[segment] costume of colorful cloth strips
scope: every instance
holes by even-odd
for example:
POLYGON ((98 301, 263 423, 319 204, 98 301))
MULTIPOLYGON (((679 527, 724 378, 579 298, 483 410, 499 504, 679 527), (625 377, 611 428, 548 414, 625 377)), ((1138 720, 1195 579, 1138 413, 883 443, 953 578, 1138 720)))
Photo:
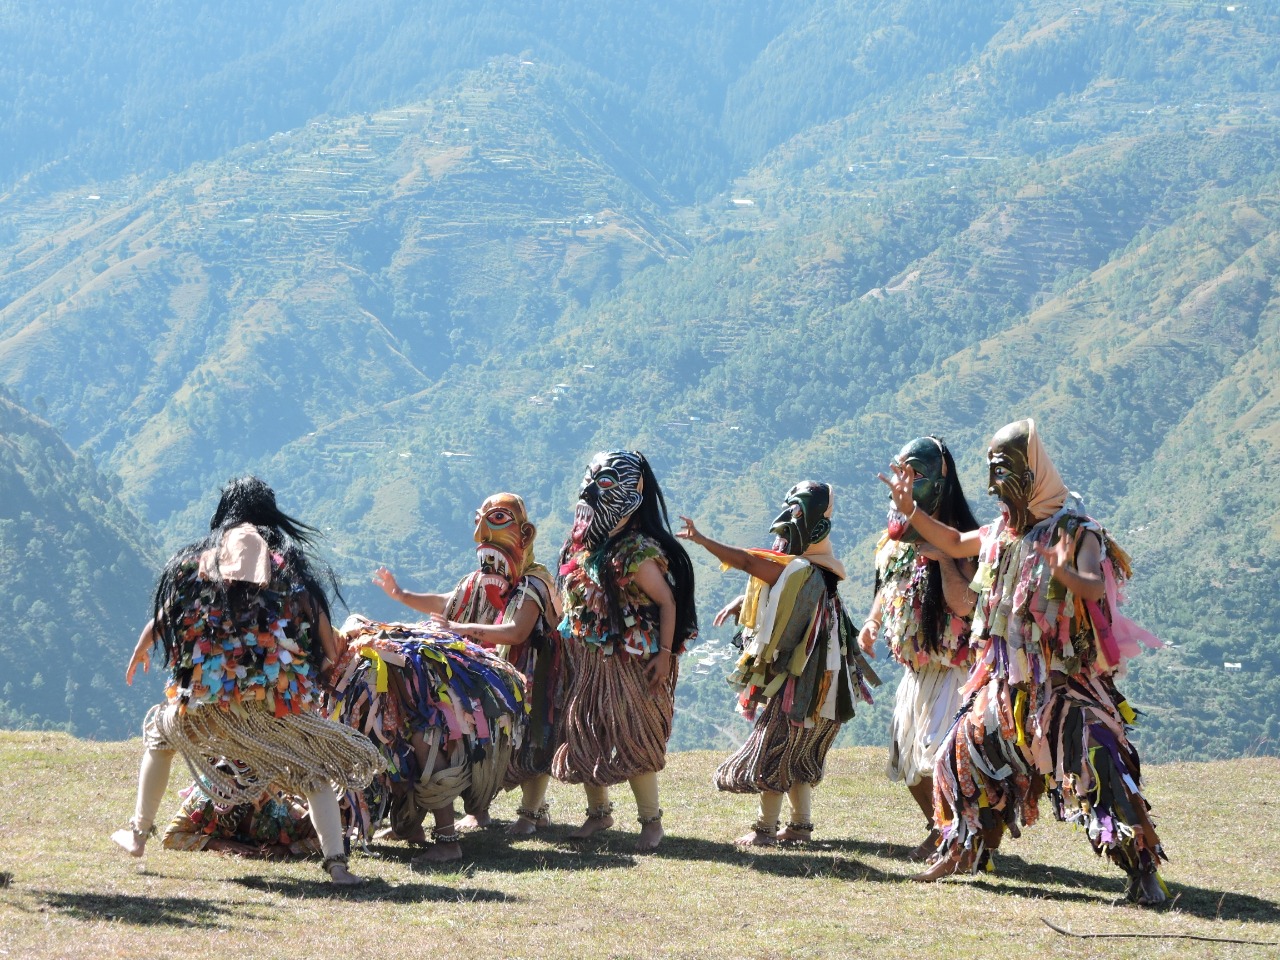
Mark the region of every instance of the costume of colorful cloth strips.
POLYGON ((1129 557, 1109 538, 1099 523, 1078 512, 1078 505, 1073 499, 1055 514, 1035 525, 1024 537, 1013 534, 1005 517, 983 531, 978 570, 970 587, 980 595, 974 612, 970 644, 981 652, 965 691, 972 693, 994 675, 1016 685, 1044 685, 1051 669, 1073 676, 1079 674, 1109 674, 1140 651, 1142 644, 1153 647, 1162 645, 1154 636, 1118 613, 1121 586, 1131 573, 1129 557), (1046 562, 1036 552, 1035 546, 1050 546, 1065 537, 1078 546, 1083 531, 1095 533, 1103 544, 1102 570, 1106 595, 1097 603, 1074 596, 1053 576, 1046 562))
POLYGON ((421 774, 411 742, 414 734, 422 734, 432 753, 424 769, 431 771, 438 751, 474 757, 498 736, 505 735, 518 748, 525 728, 527 706, 524 697, 524 678, 502 657, 456 634, 435 630, 426 624, 382 623, 352 615, 343 626, 342 637, 348 644, 333 672, 334 685, 329 704, 331 718, 365 733, 384 754, 392 779, 415 782, 421 774))
POLYGON ((827 573, 808 559, 766 550, 750 550, 750 554, 785 567, 772 587, 756 577, 750 578, 740 616, 743 653, 728 680, 740 692, 741 711, 749 719, 753 719, 758 704, 778 696, 791 722, 805 725, 821 718, 841 723, 854 716, 854 699, 872 703, 870 687, 881 682, 857 650, 856 634, 835 590, 828 588, 827 573))
POLYGON ((226 579, 221 585, 200 575, 201 558, 193 558, 181 567, 171 594, 163 600, 160 629, 172 631, 171 678, 166 690, 169 701, 189 705, 215 704, 234 711, 244 701, 264 701, 277 717, 310 709, 315 698, 313 672, 308 660, 313 640, 304 587, 283 577, 283 559, 277 555, 271 556, 272 581, 265 586, 226 579))
POLYGON ((653 560, 667 576, 667 559, 657 542, 637 531, 631 531, 618 538, 604 557, 601 552, 583 548, 575 551, 561 566, 564 617, 559 627, 562 636, 601 646, 607 656, 620 649, 631 655, 649 655, 657 652, 660 637, 658 608, 635 581, 636 573, 644 562, 653 560), (618 591, 621 608, 615 621, 610 617, 610 602, 601 579, 601 564, 609 564, 618 591), (621 624, 620 632, 611 627, 611 623, 621 624))
POLYGON ((892 540, 887 533, 879 542, 875 559, 880 590, 882 623, 881 634, 885 639, 895 660, 911 669, 919 669, 932 662, 947 666, 965 666, 970 662, 969 625, 967 619, 950 614, 947 618, 947 626, 940 633, 938 648, 931 650, 927 641, 926 626, 922 618, 929 573, 928 560, 920 555, 914 543, 892 540))

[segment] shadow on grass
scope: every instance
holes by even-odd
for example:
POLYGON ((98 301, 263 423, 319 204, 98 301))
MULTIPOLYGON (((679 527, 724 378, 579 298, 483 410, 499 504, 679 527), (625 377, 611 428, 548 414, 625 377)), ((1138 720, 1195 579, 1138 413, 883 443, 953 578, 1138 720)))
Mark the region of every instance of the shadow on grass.
MULTIPOLYGON (((980 875, 968 881, 971 886, 993 893, 1064 902, 1095 903, 1108 900, 1115 904, 1125 904, 1126 876, 1118 869, 1104 876, 1058 866, 1027 862, 1020 857, 1001 852, 997 855, 995 875, 980 875)), ((1169 883, 1170 902, 1167 908, 1202 919, 1231 920, 1248 923, 1280 923, 1280 904, 1247 894, 1211 889, 1184 884, 1169 883)))
POLYGON ((537 846, 509 841, 499 833, 491 831, 476 831, 465 835, 461 843, 463 856, 461 860, 411 867, 411 861, 422 853, 424 848, 392 844, 373 843, 370 847, 369 853, 386 862, 399 862, 420 875, 463 873, 477 868, 512 873, 552 870, 572 871, 623 868, 636 865, 636 854, 624 848, 634 843, 634 838, 626 839, 624 834, 615 834, 612 838, 621 849, 616 849, 609 841, 591 841, 578 843, 557 837, 539 836, 537 846))
POLYGON ((256 892, 265 892, 293 898, 332 898, 347 901, 412 902, 437 902, 448 903, 471 902, 519 902, 522 898, 499 891, 471 888, 462 889, 427 883, 390 883, 380 878, 368 878, 364 884, 348 887, 337 886, 324 879, 304 880, 274 876, 245 876, 230 881, 256 892))
POLYGON ((242 903, 217 903, 205 898, 170 896, 52 892, 43 892, 38 896, 48 908, 82 920, 116 920, 140 926, 169 926, 189 928, 221 928, 232 922, 238 922, 253 915, 253 906, 242 903))

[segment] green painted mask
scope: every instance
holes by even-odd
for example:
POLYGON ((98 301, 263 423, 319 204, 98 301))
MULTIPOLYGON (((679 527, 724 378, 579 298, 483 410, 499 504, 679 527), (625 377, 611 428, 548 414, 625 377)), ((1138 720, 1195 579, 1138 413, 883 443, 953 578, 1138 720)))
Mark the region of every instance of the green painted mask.
MULTIPOLYGON (((940 439, 931 436, 914 439, 904 446, 895 459, 895 463, 912 469, 915 475, 912 486, 913 498, 919 509, 936 518, 948 480, 943 453, 943 445, 940 439)), ((887 521, 888 534, 891 539, 914 543, 920 536, 898 510, 891 505, 887 521)))
POLYGON ((774 550, 798 556, 804 554, 813 544, 821 542, 830 532, 831 526, 828 516, 831 506, 831 487, 825 483, 803 481, 789 490, 782 504, 783 509, 769 529, 776 537, 774 550))

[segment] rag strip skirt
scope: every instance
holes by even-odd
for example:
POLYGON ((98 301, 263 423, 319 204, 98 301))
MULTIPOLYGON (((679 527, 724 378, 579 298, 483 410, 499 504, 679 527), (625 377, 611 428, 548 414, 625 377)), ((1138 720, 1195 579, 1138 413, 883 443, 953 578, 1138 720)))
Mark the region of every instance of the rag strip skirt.
POLYGON ((565 642, 557 634, 543 636, 537 646, 530 642, 517 647, 511 662, 526 679, 525 697, 530 709, 524 739, 519 748, 513 751, 502 785, 503 789, 513 789, 536 777, 550 773, 553 759, 564 738, 564 705, 569 679, 569 666, 565 642))
POLYGON ((569 643, 571 679, 565 709, 564 740, 555 752, 550 774, 562 782, 598 787, 613 786, 643 774, 659 772, 665 767, 667 744, 671 734, 679 658, 672 656, 670 676, 657 695, 650 693, 645 669, 648 658, 617 651, 609 655, 596 643, 569 643))
POLYGON ((383 768, 383 760, 369 739, 358 731, 311 713, 288 714, 278 717, 262 703, 250 701, 234 711, 206 705, 190 706, 183 712, 176 703, 153 706, 144 720, 144 738, 148 749, 177 750, 207 794, 224 804, 252 803, 270 788, 301 796, 330 786, 334 791, 363 790, 383 768), (239 767, 233 775, 217 763, 224 757, 238 762, 239 767))
POLYGON ((1050 796, 1057 818, 1083 828, 1096 854, 1107 856, 1133 878, 1156 869, 1160 859, 1167 859, 1149 814, 1150 805, 1141 792, 1141 765, 1139 755, 1127 736, 1127 725, 1120 706, 1124 701, 1109 677, 1069 678, 1055 674, 1051 692, 1038 716, 1046 747, 1041 758, 1052 781, 1050 796))
POLYGON ((952 727, 935 766, 935 818, 943 827, 943 852, 976 848, 984 831, 1003 825, 1015 838, 1038 818, 1038 800, 1047 786, 1057 818, 1083 827, 1096 853, 1107 856, 1133 878, 1155 869, 1164 853, 1149 816, 1150 806, 1140 792, 1140 758, 1128 737, 1119 694, 1109 677, 1071 678, 1054 673, 1043 704, 1035 705, 1033 696, 995 677, 977 691, 952 727))
POLYGON ((742 746, 718 767, 713 778, 717 789, 731 793, 788 792, 795 783, 819 784, 823 777, 826 756, 839 730, 840 724, 824 718, 816 719, 811 727, 793 724, 781 707, 781 697, 773 697, 757 717, 750 734, 742 746))
POLYGON ((890 747, 886 773, 891 781, 904 781, 908 787, 915 787, 923 778, 932 778, 938 754, 956 716, 964 702, 962 691, 967 675, 966 669, 931 662, 918 669, 906 668, 897 690, 894 711, 890 726, 890 747))

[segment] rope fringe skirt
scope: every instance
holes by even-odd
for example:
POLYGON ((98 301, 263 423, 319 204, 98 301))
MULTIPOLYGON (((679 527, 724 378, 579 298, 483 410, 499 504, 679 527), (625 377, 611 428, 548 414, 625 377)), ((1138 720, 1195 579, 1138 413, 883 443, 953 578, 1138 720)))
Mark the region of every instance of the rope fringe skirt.
POLYGON ((795 783, 819 784, 823 778, 825 758, 839 730, 840 724, 820 717, 811 728, 792 724, 782 709, 780 696, 769 701, 755 723, 745 743, 716 769, 713 779, 718 790, 731 793, 788 792, 795 783))
POLYGON ((671 734, 679 659, 672 656, 670 676, 658 696, 649 693, 645 659, 620 652, 608 656, 595 644, 572 644, 572 678, 566 706, 564 740, 554 755, 551 772, 556 779, 566 783, 602 787, 622 783, 642 774, 658 772, 665 768, 667 743, 671 734))
POLYGON ((192 707, 181 713, 177 704, 158 704, 149 711, 143 724, 144 737, 148 748, 177 750, 207 794, 220 802, 234 804, 256 801, 269 786, 300 796, 329 786, 338 791, 362 790, 384 766, 383 759, 366 736, 352 729, 310 713, 276 715, 257 702, 243 705, 243 711, 231 712, 210 706, 192 707), (214 765, 224 757, 248 766, 233 777, 214 765))

